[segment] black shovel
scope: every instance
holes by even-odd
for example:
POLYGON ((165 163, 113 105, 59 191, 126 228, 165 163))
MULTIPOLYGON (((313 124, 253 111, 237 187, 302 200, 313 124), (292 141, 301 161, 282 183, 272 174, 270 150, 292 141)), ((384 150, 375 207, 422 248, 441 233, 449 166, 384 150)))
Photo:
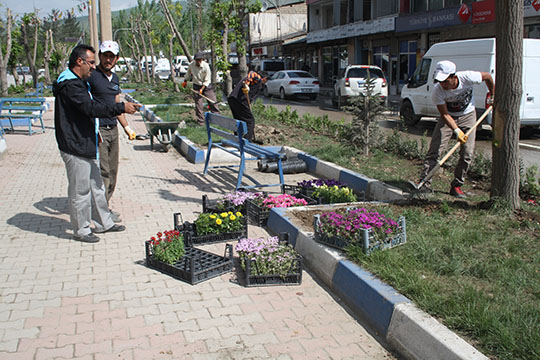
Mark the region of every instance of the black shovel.
MULTIPOLYGON (((440 160, 438 162, 418 184, 411 181, 408 182, 410 186, 411 186, 417 191, 421 190, 424 185, 432 178, 439 169, 450 157, 461 145, 461 142, 457 141, 457 142, 444 157, 440 160)), ((466 139, 472 132, 477 130, 476 129, 481 123, 484 119, 492 110, 492 106, 489 106, 482 115, 477 121, 465 134, 466 139)))

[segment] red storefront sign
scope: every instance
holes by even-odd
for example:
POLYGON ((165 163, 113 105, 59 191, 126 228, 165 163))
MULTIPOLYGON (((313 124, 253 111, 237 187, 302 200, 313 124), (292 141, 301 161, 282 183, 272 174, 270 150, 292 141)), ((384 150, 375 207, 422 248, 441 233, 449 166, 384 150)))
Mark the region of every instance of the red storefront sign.
POLYGON ((486 1, 474 2, 472 4, 472 24, 486 23, 495 21, 495 0, 484 0, 486 1))

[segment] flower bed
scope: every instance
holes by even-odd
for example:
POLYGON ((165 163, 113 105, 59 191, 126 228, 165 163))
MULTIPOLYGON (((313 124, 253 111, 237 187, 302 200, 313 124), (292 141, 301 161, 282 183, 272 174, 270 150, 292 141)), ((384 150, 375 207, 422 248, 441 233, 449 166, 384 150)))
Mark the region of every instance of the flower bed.
POLYGON ((281 240, 276 237, 254 239, 246 238, 240 239, 235 248, 239 255, 240 263, 240 268, 244 276, 246 287, 259 286, 288 285, 300 285, 302 280, 302 258, 285 239, 283 235, 281 240))
POLYGON ((406 243, 406 223, 404 217, 400 217, 397 222, 376 211, 370 211, 365 208, 349 208, 342 212, 327 212, 314 216, 314 224, 315 240, 326 245, 336 248, 342 249, 351 244, 356 243, 361 245, 364 253, 368 255, 377 250, 384 250, 406 243))
POLYGON ((224 256, 220 256, 189 246, 184 247, 184 242, 179 238, 183 237, 177 229, 169 232, 160 233, 155 237, 145 242, 146 262, 147 266, 193 285, 198 283, 231 271, 233 266, 233 258, 232 245, 227 244, 225 249, 224 256), (175 243, 178 241, 181 246, 175 243))
POLYGON ((190 243, 195 245, 216 243, 231 240, 236 240, 247 235, 247 219, 238 211, 235 215, 231 212, 224 212, 222 213, 201 213, 194 223, 186 222, 182 222, 182 218, 180 213, 174 213, 174 225, 176 230, 184 233, 187 239, 189 238, 190 243))
POLYGON ((312 205, 316 203, 313 199, 311 199, 304 195, 298 194, 298 197, 287 194, 276 195, 269 195, 265 198, 261 197, 251 200, 246 200, 246 208, 248 220, 251 224, 258 226, 265 226, 267 222, 271 208, 276 207, 288 207, 312 205))
POLYGON ((234 192, 223 195, 221 199, 209 200, 207 195, 202 195, 202 201, 203 213, 212 213, 231 212, 235 213, 239 211, 246 215, 246 201, 249 199, 254 199, 261 196, 266 196, 266 194, 258 192, 252 192, 239 190, 234 192))
POLYGON ((295 190, 315 200, 320 204, 325 204, 342 203, 362 201, 366 198, 364 192, 358 194, 356 193, 344 183, 333 179, 316 179, 314 180, 308 180, 299 182, 295 190))

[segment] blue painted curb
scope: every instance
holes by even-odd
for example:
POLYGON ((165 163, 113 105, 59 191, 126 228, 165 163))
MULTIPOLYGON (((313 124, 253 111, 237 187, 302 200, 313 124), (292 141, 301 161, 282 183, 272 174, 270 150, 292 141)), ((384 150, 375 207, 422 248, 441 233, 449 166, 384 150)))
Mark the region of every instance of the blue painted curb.
POLYGON ((283 208, 272 208, 270 212, 269 217, 267 223, 267 227, 271 230, 276 229, 280 229, 279 230, 272 231, 276 234, 283 232, 289 233, 289 243, 294 247, 296 247, 296 242, 299 232, 296 226, 294 226, 285 213, 287 209, 283 208))

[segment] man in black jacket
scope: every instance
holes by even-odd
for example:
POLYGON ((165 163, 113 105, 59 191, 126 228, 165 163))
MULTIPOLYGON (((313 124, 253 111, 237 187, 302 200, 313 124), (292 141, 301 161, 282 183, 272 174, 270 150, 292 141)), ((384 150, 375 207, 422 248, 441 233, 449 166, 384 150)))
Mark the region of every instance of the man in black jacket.
POLYGON ((95 50, 90 46, 82 44, 74 48, 69 59, 69 68, 60 74, 59 78, 53 83, 53 93, 55 97, 55 130, 56 138, 61 155, 66 167, 68 182, 68 198, 70 218, 76 240, 87 242, 96 242, 100 239, 91 232, 90 225, 93 220, 95 226, 94 233, 125 231, 125 226, 114 224, 107 203, 104 184, 100 174, 98 146, 99 132, 99 121, 96 117, 112 117, 124 113, 134 113, 140 105, 132 103, 116 103, 112 105, 102 104, 93 100, 90 93, 87 81, 95 67, 95 50))

